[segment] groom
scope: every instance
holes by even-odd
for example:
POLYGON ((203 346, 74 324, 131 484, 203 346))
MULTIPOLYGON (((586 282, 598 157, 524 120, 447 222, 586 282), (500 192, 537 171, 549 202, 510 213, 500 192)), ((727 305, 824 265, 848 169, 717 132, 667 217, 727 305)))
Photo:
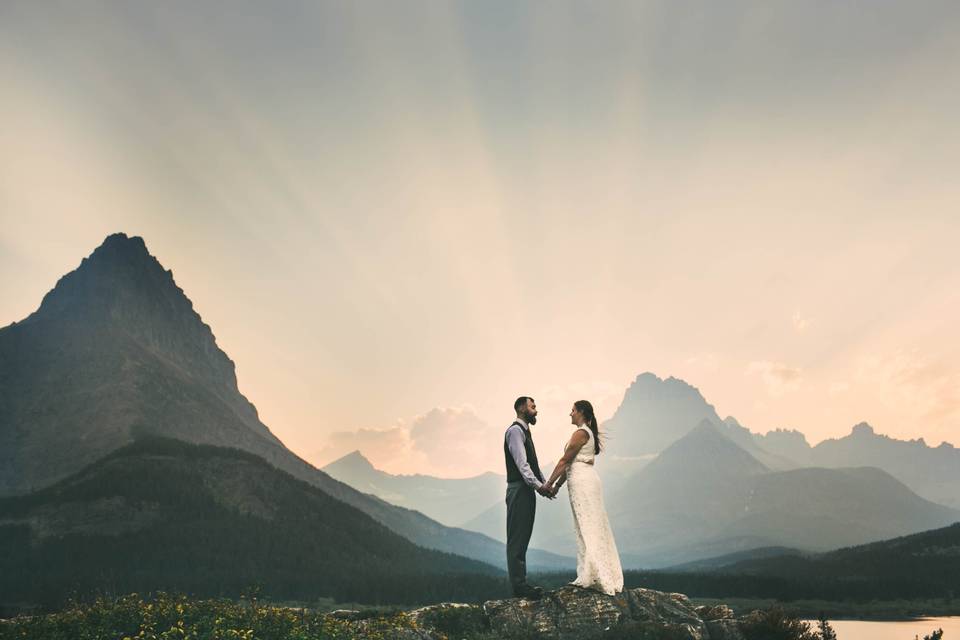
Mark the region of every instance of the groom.
POLYGON ((539 467, 530 429, 536 422, 537 411, 534 399, 522 395, 514 402, 516 420, 506 429, 504 440, 504 448, 507 477, 506 503, 507 509, 507 563, 509 576, 514 596, 538 598, 542 595, 542 589, 528 584, 526 580, 526 553, 533 528, 536 508, 535 492, 551 499, 556 496, 544 488, 544 479, 539 467))

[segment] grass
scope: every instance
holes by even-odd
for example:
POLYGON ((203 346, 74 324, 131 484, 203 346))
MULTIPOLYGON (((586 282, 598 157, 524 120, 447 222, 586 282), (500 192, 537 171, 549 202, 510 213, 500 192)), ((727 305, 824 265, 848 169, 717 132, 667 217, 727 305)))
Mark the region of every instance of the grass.
MULTIPOLYGON (((327 599, 311 602, 287 601, 266 603, 253 594, 237 600, 222 598, 199 599, 160 591, 143 596, 134 593, 112 598, 100 596, 88 601, 72 601, 62 610, 41 615, 22 615, 0 622, 0 640, 91 640, 95 639, 146 640, 342 640, 352 639, 385 640, 415 637, 418 628, 411 617, 397 607, 370 607, 354 603, 337 603, 327 599), (335 609, 350 609, 358 613, 343 618, 327 615, 335 609)), ((822 614, 833 620, 840 618, 836 611, 842 610, 846 616, 879 619, 897 619, 919 614, 950 615, 954 601, 907 601, 854 604, 812 600, 781 603, 768 599, 743 599, 690 598, 694 605, 728 604, 739 618, 756 609, 743 629, 748 640, 819 640, 819 634, 800 618, 817 618, 822 614)), ((436 631, 432 636, 439 639, 498 640, 476 607, 437 609, 424 623, 436 631)), ((642 622, 633 621, 598 636, 608 640, 647 638, 662 640, 670 635, 670 629, 645 627, 642 622)))
POLYGON ((103 638, 123 640, 345 640, 354 638, 383 639, 394 637, 397 630, 413 629, 413 625, 404 612, 363 611, 356 619, 347 620, 331 617, 322 611, 260 603, 256 598, 243 598, 239 601, 221 598, 209 599, 194 599, 182 594, 156 592, 143 597, 137 594, 129 594, 115 598, 96 597, 92 602, 71 602, 61 611, 37 616, 18 616, 0 623, 0 640, 89 640, 103 638))

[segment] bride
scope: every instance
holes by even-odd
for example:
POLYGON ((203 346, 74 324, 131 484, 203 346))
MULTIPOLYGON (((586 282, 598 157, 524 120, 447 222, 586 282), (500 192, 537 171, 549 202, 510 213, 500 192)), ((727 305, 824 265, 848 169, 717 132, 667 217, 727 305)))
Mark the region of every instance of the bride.
POLYGON ((623 589, 623 575, 619 557, 603 501, 601 481, 593 465, 595 456, 601 449, 598 437, 598 428, 592 404, 584 399, 574 403, 570 416, 571 422, 577 426, 565 448, 564 454, 558 462, 545 487, 553 496, 566 479, 577 541, 577 579, 570 584, 582 587, 594 588, 611 596, 623 589))

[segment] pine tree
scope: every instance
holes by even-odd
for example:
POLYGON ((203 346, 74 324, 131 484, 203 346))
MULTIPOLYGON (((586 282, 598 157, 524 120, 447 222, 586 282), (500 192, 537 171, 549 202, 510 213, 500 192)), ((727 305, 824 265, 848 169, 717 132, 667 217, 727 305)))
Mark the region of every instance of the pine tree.
POLYGON ((820 612, 818 623, 819 633, 822 640, 837 640, 837 635, 825 617, 824 613, 820 612))

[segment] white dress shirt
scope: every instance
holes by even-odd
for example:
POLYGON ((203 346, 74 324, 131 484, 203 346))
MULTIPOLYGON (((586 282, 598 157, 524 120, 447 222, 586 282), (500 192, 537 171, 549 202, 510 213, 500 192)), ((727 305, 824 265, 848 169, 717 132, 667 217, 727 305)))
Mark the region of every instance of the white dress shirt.
POLYGON ((505 437, 507 441, 508 448, 523 479, 531 488, 536 489, 540 488, 543 484, 535 475, 532 470, 527 459, 524 444, 526 437, 529 432, 529 427, 524 419, 518 418, 516 420, 522 427, 515 423, 506 430, 505 437))

